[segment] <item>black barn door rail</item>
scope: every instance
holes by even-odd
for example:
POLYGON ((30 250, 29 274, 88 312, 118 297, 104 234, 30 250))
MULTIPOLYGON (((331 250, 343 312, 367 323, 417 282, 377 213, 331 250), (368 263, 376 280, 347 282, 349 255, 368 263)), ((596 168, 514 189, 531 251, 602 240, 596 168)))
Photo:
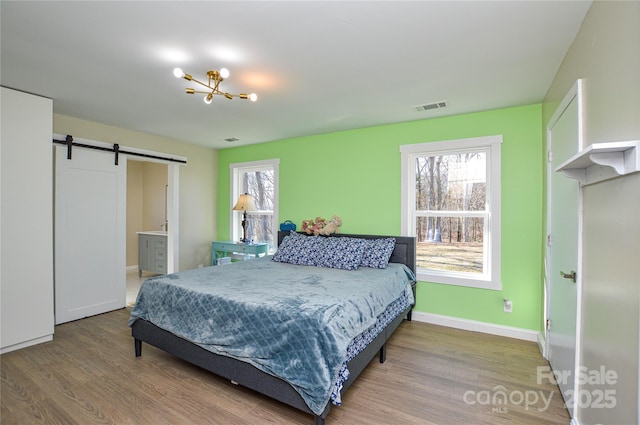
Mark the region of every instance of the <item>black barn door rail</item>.
POLYGON ((115 159, 114 161, 115 165, 119 165, 119 154, 124 154, 167 161, 185 164, 188 163, 184 160, 161 156, 121 150, 119 144, 113 144, 112 148, 73 142, 73 138, 71 135, 67 135, 65 140, 59 140, 53 139, 53 143, 65 145, 67 146, 67 159, 72 160, 72 148, 73 146, 110 152, 114 152, 115 159))

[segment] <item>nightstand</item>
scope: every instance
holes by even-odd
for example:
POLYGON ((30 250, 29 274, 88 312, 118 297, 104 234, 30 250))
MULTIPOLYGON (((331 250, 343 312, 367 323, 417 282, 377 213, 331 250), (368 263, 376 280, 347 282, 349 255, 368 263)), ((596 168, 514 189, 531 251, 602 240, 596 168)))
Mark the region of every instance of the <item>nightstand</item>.
POLYGON ((216 265, 217 259, 229 256, 229 254, 242 254, 245 260, 251 258, 249 255, 257 257, 267 255, 269 247, 268 243, 244 243, 229 241, 214 241, 212 244, 212 265, 216 265))

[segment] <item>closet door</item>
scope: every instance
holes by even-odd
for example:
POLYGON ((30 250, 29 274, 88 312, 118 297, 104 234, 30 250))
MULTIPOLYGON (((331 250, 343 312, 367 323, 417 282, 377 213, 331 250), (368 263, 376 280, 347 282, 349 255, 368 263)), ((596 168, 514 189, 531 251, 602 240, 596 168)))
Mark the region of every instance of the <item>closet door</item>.
POLYGON ((0 314, 0 352, 3 353, 52 339, 54 331, 53 271, 52 164, 52 100, 20 92, 2 87, 0 92, 1 112, 0 174, 1 186, 0 195, 2 210, 0 217, 1 246, 0 251, 0 314))
MULTIPOLYGON (((547 262, 548 266, 547 331, 547 357, 553 370, 564 378, 557 381, 565 401, 572 401, 575 387, 576 369, 576 351, 578 330, 579 298, 581 277, 579 248, 580 242, 580 190, 577 180, 567 178, 562 173, 554 171, 559 165, 577 153, 581 147, 580 134, 581 122, 580 101, 580 83, 578 82, 565 98, 552 118, 548 130, 548 141, 550 152, 548 191, 548 235, 547 262)), ((569 413, 573 415, 573 408, 569 405, 569 413)))
POLYGON ((91 149, 73 148, 72 159, 68 159, 66 146, 56 146, 55 203, 55 304, 56 325, 62 323, 125 307, 126 291, 126 157, 120 156, 119 165, 115 165, 114 154, 91 149))

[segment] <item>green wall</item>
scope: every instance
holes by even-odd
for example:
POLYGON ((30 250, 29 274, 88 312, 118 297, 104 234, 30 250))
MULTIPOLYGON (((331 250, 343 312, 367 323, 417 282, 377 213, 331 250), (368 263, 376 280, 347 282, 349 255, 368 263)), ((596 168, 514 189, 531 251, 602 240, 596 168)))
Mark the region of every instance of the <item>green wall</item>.
POLYGON ((418 283, 417 311, 540 331, 542 320, 542 270, 543 175, 541 104, 532 105, 456 116, 409 122, 296 138, 221 150, 218 159, 218 238, 229 238, 230 209, 230 163, 279 158, 279 221, 290 219, 299 226, 302 220, 320 216, 328 219, 335 213, 343 219, 342 233, 400 234, 401 185, 399 145, 494 135, 502 135, 502 292, 423 282, 418 283), (510 298, 513 303, 513 313, 503 313, 502 298, 510 298))

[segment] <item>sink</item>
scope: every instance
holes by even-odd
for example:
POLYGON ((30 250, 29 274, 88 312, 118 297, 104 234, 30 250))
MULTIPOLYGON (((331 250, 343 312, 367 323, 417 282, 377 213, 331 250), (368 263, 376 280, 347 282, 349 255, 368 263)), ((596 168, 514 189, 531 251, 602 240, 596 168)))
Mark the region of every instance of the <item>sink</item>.
POLYGON ((138 234, 143 234, 160 235, 167 235, 167 231, 158 230, 154 230, 152 231, 145 231, 135 232, 138 234))

